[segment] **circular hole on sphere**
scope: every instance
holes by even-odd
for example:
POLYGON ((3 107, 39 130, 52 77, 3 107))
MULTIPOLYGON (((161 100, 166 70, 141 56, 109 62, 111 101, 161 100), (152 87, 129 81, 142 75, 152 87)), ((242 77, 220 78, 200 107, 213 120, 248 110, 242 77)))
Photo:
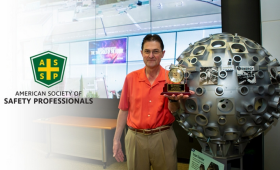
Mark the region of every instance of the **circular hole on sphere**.
POLYGON ((209 136, 216 136, 218 133, 219 132, 215 129, 211 127, 207 127, 206 129, 205 127, 205 134, 207 134, 209 136))
POLYGON ((253 55, 253 60, 254 62, 258 62, 258 57, 254 56, 253 55))
POLYGON ((229 35, 222 34, 218 35, 223 38, 224 37, 228 36, 229 35))
POLYGON ((203 51, 204 50, 201 50, 197 52, 196 55, 200 55, 203 51))
POLYGON ((203 115, 197 115, 195 118, 197 123, 202 126, 205 126, 208 122, 207 118, 203 115))
POLYGON ((191 60, 191 64, 195 64, 197 62, 197 58, 192 58, 191 60))
POLYGON ((201 55, 205 49, 205 47, 204 46, 200 46, 196 48, 193 52, 194 55, 201 55))
POLYGON ((234 41, 239 41, 240 39, 238 37, 234 37, 234 41))
POLYGON ((239 44, 232 44, 231 48, 236 52, 244 52, 245 51, 245 47, 243 45, 239 44))
POLYGON ((263 102, 263 99, 259 99, 256 104, 257 108, 257 110, 260 110, 262 106, 263 102))
POLYGON ((264 72, 260 70, 258 72, 259 77, 263 77, 264 76, 264 72))
POLYGON ((246 121, 246 119, 244 118, 240 118, 239 121, 240 124, 244 124, 246 121))
POLYGON ((228 99, 223 99, 219 101, 217 105, 219 110, 220 111, 224 113, 226 113, 230 112, 233 108, 233 103, 228 99))
POLYGON ((206 104, 203 105, 203 110, 205 111, 209 111, 210 110, 210 106, 206 104))
POLYGON ((221 77, 225 77, 226 76, 226 72, 225 71, 221 71, 220 73, 221 77))
POLYGON ((241 57, 238 55, 236 55, 235 54, 234 59, 236 62, 240 62, 241 61, 241 57))
POLYGON ((264 59, 268 64, 270 61, 269 57, 265 57, 264 59))
POLYGON ((226 119, 224 118, 219 118, 219 123, 221 124, 225 124, 226 123, 226 119))
POLYGON ((260 113, 264 111, 267 107, 267 101, 263 98, 258 98, 260 99, 256 100, 255 105, 254 107, 257 112, 260 113))
POLYGON ((255 127, 251 126, 252 127, 247 128, 245 132, 246 135, 249 136, 250 136, 256 133, 258 129, 259 128, 255 127))
POLYGON ((211 128, 207 128, 208 131, 215 132, 216 130, 215 129, 210 127, 211 128))
POLYGON ((213 46, 211 47, 219 48, 217 47, 222 47, 226 44, 225 43, 224 41, 216 41, 211 44, 213 46))
POLYGON ((223 93, 223 88, 221 87, 217 87, 216 89, 216 93, 221 94, 223 93))
POLYGON ((195 105, 189 105, 189 107, 191 110, 195 110, 195 105))
POLYGON ((196 111, 197 107, 197 105, 194 100, 190 99, 187 99, 185 102, 185 106, 188 112, 192 112, 196 111))
POLYGON ((221 61, 221 57, 219 56, 215 56, 214 59, 215 62, 217 63, 221 61))
POLYGON ((248 105, 247 109, 249 110, 247 111, 253 111, 253 105, 248 105))
POLYGON ((259 124, 262 122, 262 118, 260 116, 258 119, 257 117, 256 123, 259 124))
POLYGON ((206 77, 206 73, 200 73, 200 78, 205 78, 206 77))
POLYGON ((244 86, 242 87, 241 88, 241 93, 243 94, 247 94, 249 90, 248 87, 244 86))
POLYGON ((205 121, 207 119, 203 116, 199 116, 199 119, 203 121, 205 121))
POLYGON ((257 48, 257 45, 256 44, 252 42, 247 40, 247 41, 244 42, 249 46, 253 48, 257 48))
POLYGON ((201 95, 203 91, 203 89, 199 87, 196 89, 196 94, 201 95))

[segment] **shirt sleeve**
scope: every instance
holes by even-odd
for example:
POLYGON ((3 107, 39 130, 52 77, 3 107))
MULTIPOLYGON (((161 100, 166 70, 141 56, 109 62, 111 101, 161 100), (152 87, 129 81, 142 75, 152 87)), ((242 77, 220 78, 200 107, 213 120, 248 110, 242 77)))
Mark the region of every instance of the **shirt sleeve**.
POLYGON ((128 83, 128 79, 126 76, 125 80, 121 94, 121 95, 118 108, 122 110, 126 110, 125 111, 129 109, 129 94, 128 83))

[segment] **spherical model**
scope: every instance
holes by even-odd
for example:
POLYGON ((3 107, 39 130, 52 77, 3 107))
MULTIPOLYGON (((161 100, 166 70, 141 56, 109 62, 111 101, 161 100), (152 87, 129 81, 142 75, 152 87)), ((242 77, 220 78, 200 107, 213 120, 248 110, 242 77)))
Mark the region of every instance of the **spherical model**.
POLYGON ((272 57, 270 53, 260 45, 254 41, 236 34, 234 35, 227 33, 215 34, 189 45, 189 47, 181 53, 177 60, 180 66, 185 68, 191 74, 188 78, 187 83, 191 90, 195 91, 195 95, 181 102, 181 108, 178 113, 179 117, 178 124, 188 132, 189 136, 197 138, 202 148, 202 152, 214 158, 225 158, 242 156, 245 148, 250 140, 258 136, 271 126, 272 122, 280 117, 279 93, 280 71, 280 65, 277 59, 272 57))

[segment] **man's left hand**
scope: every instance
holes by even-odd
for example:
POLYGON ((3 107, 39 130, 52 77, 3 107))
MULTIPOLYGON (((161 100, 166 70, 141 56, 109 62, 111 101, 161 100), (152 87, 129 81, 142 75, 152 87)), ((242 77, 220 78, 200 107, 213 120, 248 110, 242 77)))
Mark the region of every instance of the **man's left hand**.
MULTIPOLYGON (((186 99, 190 96, 188 95, 182 95, 184 94, 174 95, 174 94, 171 96, 164 94, 164 97, 166 97, 171 100, 177 100, 186 99)), ((191 95, 195 94, 195 92, 191 90, 189 90, 189 91, 191 95)))

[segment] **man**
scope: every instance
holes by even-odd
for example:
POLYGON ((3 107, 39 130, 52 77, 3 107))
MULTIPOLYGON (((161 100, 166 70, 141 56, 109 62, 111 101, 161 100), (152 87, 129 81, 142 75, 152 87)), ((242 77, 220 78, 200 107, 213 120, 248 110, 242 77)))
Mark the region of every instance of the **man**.
POLYGON ((144 38, 142 43, 141 52, 145 66, 144 68, 133 72, 127 75, 122 91, 119 107, 120 111, 118 117, 116 130, 113 143, 113 155, 118 162, 124 162, 124 155, 121 148, 120 138, 126 122, 129 128, 128 132, 125 138, 125 144, 128 170, 149 170, 151 164, 154 170, 173 170, 177 169, 177 154, 176 149, 177 143, 177 139, 171 126, 175 119, 171 112, 176 112, 179 108, 179 100, 190 96, 181 94, 177 96, 164 96, 160 95, 163 89, 165 82, 165 69, 160 66, 161 59, 164 57, 164 46, 160 36, 148 34, 144 38))

